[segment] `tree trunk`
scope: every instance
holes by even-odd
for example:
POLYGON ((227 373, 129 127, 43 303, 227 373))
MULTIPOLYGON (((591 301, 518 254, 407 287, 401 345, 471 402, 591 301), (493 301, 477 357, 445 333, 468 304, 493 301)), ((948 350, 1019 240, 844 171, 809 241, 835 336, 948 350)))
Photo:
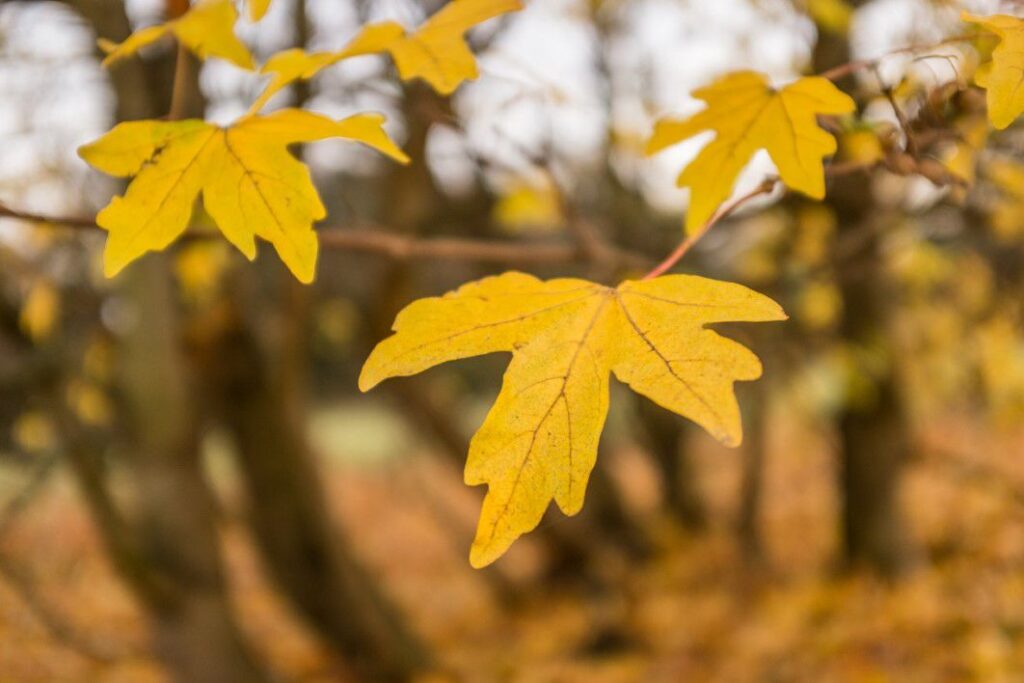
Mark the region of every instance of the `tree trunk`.
POLYGON ((707 526, 707 513, 696 482, 696 472, 686 447, 685 438, 687 427, 685 419, 666 410, 645 399, 639 399, 638 410, 641 425, 651 453, 662 475, 666 508, 687 530, 696 532, 703 531, 707 526))
MULTIPOLYGON (((867 401, 848 400, 838 418, 840 460, 841 530, 845 562, 850 565, 864 565, 885 574, 896 574, 908 568, 913 552, 899 500, 901 476, 909 454, 909 430, 893 372, 886 369, 873 375, 873 396, 867 401)), ((843 341, 852 348, 863 348, 879 339, 888 339, 891 293, 887 290, 883 256, 877 238, 870 238, 860 257, 839 270, 838 275, 844 315, 840 329, 843 341)), ((883 219, 871 198, 870 178, 856 174, 830 180, 827 202, 835 209, 840 236, 856 231, 871 230, 871 222, 883 219)), ((848 39, 823 32, 815 51, 815 71, 821 71, 850 60, 848 39)), ((839 84, 849 90, 854 83, 839 84)))
MULTIPOLYGON (((264 328, 237 310, 219 342, 219 354, 213 362, 221 376, 220 387, 226 422, 237 447, 238 462, 248 494, 250 522, 263 560, 276 583, 295 608, 340 655, 369 680, 394 681, 407 680, 429 668, 431 660, 424 645, 409 630, 403 617, 381 591, 378 580, 361 565, 341 531, 332 526, 314 457, 305 432, 303 384, 305 346, 286 348, 258 339, 254 330, 264 328)), ((289 325, 304 325, 304 320, 291 320, 289 325)))
MULTIPOLYGON (((151 254, 128 268, 119 280, 120 295, 134 315, 132 326, 120 341, 118 376, 122 411, 129 438, 126 453, 134 498, 130 518, 124 518, 106 491, 101 472, 78 442, 69 444, 69 456, 86 500, 118 571, 151 619, 155 649, 175 680, 185 683, 258 683, 269 679, 237 628, 228 598, 220 560, 213 497, 202 472, 197 420, 188 382, 188 370, 180 345, 181 326, 167 257, 151 254)), ((130 60, 110 73, 117 98, 117 120, 148 118, 161 114, 166 96, 156 85, 171 87, 161 66, 130 60)), ((74 0, 70 3, 102 37, 120 41, 131 32, 123 4, 115 0, 74 0)), ((187 69, 189 96, 182 98, 181 106, 202 114, 195 63, 187 69)))
POLYGON ((742 470, 740 486, 740 503, 737 516, 736 531, 741 552, 746 562, 754 568, 765 563, 761 524, 765 461, 767 449, 767 434, 765 417, 769 388, 763 379, 749 388, 752 398, 745 407, 744 443, 742 449, 742 470))

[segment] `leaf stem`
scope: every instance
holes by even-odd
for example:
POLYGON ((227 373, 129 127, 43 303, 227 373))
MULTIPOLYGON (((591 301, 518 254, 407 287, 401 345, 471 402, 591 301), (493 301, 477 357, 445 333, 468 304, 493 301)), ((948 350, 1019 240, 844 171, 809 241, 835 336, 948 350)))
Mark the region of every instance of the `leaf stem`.
POLYGON ((865 70, 877 68, 884 59, 902 54, 928 51, 951 44, 973 40, 977 36, 973 32, 950 37, 937 42, 925 45, 912 45, 892 50, 872 59, 856 60, 839 65, 817 74, 820 77, 835 81, 854 73, 865 70))
POLYGON ((747 203, 758 197, 772 193, 780 181, 775 177, 769 177, 764 180, 755 188, 749 192, 724 205, 697 231, 688 235, 684 239, 664 260, 643 276, 643 280, 653 279, 665 273, 675 266, 704 235, 720 221, 733 213, 747 203))

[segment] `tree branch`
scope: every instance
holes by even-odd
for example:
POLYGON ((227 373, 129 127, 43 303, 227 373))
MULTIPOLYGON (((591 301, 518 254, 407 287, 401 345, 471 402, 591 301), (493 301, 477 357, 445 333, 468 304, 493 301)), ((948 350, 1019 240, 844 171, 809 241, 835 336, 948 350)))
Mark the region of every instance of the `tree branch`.
MULTIPOLYGON (((487 262, 491 263, 558 264, 601 261, 628 268, 646 268, 652 260, 637 253, 613 247, 596 251, 569 244, 534 242, 519 242, 448 237, 426 238, 405 237, 380 229, 327 227, 317 230, 323 249, 376 254, 398 260, 439 260, 487 262)), ((101 230, 93 218, 48 216, 17 210, 0 203, 0 217, 52 225, 84 231, 101 230)), ((216 236, 212 233, 190 233, 183 236, 184 240, 210 239, 216 236)))

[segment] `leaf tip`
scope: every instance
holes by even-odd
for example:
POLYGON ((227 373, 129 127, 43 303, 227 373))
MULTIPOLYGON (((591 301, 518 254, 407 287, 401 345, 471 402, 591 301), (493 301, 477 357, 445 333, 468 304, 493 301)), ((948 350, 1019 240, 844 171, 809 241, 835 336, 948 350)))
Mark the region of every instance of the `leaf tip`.
POLYGON ((481 544, 474 542, 470 551, 469 561, 471 566, 475 569, 482 569, 494 563, 505 551, 496 551, 488 545, 481 544))
POLYGON ((358 379, 358 387, 361 393, 367 393, 380 383, 383 379, 369 366, 372 359, 368 359, 361 372, 358 379))

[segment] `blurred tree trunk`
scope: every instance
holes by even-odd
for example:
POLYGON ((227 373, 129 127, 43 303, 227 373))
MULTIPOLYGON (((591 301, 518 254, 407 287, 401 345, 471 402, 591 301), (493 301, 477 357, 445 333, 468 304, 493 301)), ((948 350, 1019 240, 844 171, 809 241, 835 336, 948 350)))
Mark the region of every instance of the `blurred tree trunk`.
POLYGON ((736 524, 736 531, 741 553, 748 564, 755 567, 764 563, 765 558, 761 525, 765 462, 767 451, 766 411, 771 388, 763 378, 747 387, 752 398, 744 404, 744 443, 742 449, 742 469, 740 487, 740 502, 736 524))
MULTIPOLYGON (((249 518, 263 559, 275 581, 294 606, 339 654, 370 680, 407 680, 428 668, 430 660, 425 648, 410 631, 403 618, 382 592, 379 581, 361 565, 344 535, 332 525, 315 460, 306 436, 304 382, 306 345, 273 344, 257 338, 256 329, 287 329, 280 318, 271 325, 254 321, 255 314, 237 313, 220 342, 220 355, 216 362, 224 378, 222 399, 227 425, 236 443, 239 464, 249 497, 249 518)), ((289 325, 304 325, 306 321, 283 314, 289 325)))
MULTIPOLYGON (((238 629, 226 591, 220 559, 213 498, 202 471, 195 403, 190 397, 189 374, 180 344, 182 330, 167 257, 153 254, 128 268, 119 280, 120 293, 134 317, 120 344, 118 377, 129 444, 126 449, 134 499, 131 519, 123 519, 105 488, 101 473, 75 443, 70 446, 72 463, 115 566, 152 620, 156 650, 175 679, 184 683, 255 683, 268 678, 238 629)), ((111 72, 119 121, 152 117, 166 110, 166 98, 172 87, 165 65, 130 61, 111 72)), ((72 4, 100 36, 120 41, 131 32, 123 4, 115 0, 72 0, 72 4)), ((183 114, 203 114, 196 63, 182 61, 180 70, 187 81, 179 105, 183 114)))
POLYGON ((237 628, 227 597, 220 559, 213 498, 202 473, 196 415, 192 414, 186 368, 178 346, 176 304, 166 258, 152 256, 136 264, 126 273, 123 293, 138 314, 137 322, 122 343, 121 389, 132 435, 130 468, 137 493, 136 514, 143 558, 170 589, 169 599, 156 600, 148 592, 139 595, 154 619, 156 648, 177 679, 189 683, 243 683, 265 679, 237 628))
POLYGON ((650 450, 662 474, 666 505, 671 514, 682 523, 683 527, 691 531, 703 531, 707 525, 707 513, 696 482, 696 473, 686 446, 687 423, 685 419, 666 410, 647 400, 641 399, 637 401, 641 426, 650 450))
MULTIPOLYGON (((215 363, 223 380, 220 387, 227 424, 237 446, 238 463, 248 492, 250 521, 263 560, 281 590, 299 612, 342 658, 370 680, 407 680, 428 668, 431 660, 424 645, 411 633, 403 617, 386 597, 378 579, 363 567, 344 534, 332 524, 315 458, 307 437, 308 324, 312 305, 312 288, 296 282, 290 273, 276 269, 274 281, 280 297, 275 306, 268 307, 264 296, 257 307, 245 280, 230 287, 230 311, 215 363)), ((307 45, 308 31, 305 0, 295 4, 294 20, 297 46, 307 45)), ((308 83, 301 82, 294 92, 295 106, 302 106, 309 97, 308 83)))
MULTIPOLYGON (((840 459, 841 530, 846 563, 853 565, 862 564, 888 575, 898 574, 907 568, 912 558, 911 546, 899 498, 901 477, 909 454, 909 430, 893 372, 888 367, 872 377, 874 395, 865 401, 848 400, 838 419, 840 459)), ((834 210, 840 236, 856 231, 872 231, 865 247, 855 262, 843 264, 838 273, 843 309, 840 331, 843 342, 853 348, 868 348, 881 340, 889 340, 890 299, 879 241, 871 223, 884 218, 871 200, 870 178, 864 173, 830 179, 827 201, 834 210)), ((847 38, 822 31, 814 55, 814 70, 819 71, 850 61, 850 51, 847 38)), ((851 78, 840 87, 850 93, 855 84, 851 78)))

